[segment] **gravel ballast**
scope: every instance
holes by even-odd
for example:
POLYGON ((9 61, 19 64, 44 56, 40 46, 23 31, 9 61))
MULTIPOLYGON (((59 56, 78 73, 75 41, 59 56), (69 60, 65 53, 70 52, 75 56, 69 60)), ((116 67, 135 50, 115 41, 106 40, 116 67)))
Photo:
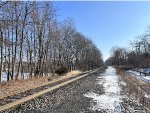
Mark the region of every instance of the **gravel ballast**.
POLYGON ((94 90, 96 89, 99 91, 103 90, 102 89, 102 87, 98 85, 95 85, 95 81, 97 77, 101 73, 94 73, 96 74, 92 74, 79 80, 69 84, 68 85, 61 88, 50 93, 44 95, 33 100, 27 102, 23 104, 11 109, 4 112, 5 113, 9 112, 12 113, 78 113, 89 112, 90 100, 90 99, 82 95, 86 92, 87 92, 92 89, 94 90))

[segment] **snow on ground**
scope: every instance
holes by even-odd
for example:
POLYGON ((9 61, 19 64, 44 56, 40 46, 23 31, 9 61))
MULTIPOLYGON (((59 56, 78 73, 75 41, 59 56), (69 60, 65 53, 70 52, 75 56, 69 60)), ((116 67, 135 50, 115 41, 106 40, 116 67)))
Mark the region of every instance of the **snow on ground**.
MULTIPOLYGON (((94 92, 88 92, 85 94, 83 95, 86 97, 91 98, 94 103, 91 103, 91 107, 89 109, 93 110, 94 111, 99 111, 106 110, 107 112, 108 113, 113 113, 111 112, 116 113, 121 112, 121 108, 120 104, 122 100, 121 99, 120 94, 121 88, 119 86, 118 82, 119 80, 117 75, 116 74, 116 70, 114 68, 110 67, 109 66, 105 73, 101 74, 98 78, 96 82, 96 84, 102 85, 104 89, 104 93, 100 94, 102 95, 97 94, 94 92)), ((124 82, 123 84, 125 84, 124 82)))
MULTIPOLYGON (((6 72, 2 72, 2 81, 7 81, 7 76, 6 72)), ((30 78, 29 77, 29 73, 24 73, 23 76, 24 74, 24 79, 30 78)), ((19 79, 23 78, 21 75, 21 73, 19 73, 19 79)), ((16 73, 13 74, 16 75, 16 73)), ((15 76, 14 75, 14 77, 15 77, 15 76)))
POLYGON ((140 75, 140 73, 135 71, 129 70, 126 72, 131 74, 129 75, 135 76, 135 77, 144 81, 150 83, 150 76, 146 76, 143 74, 140 75))
POLYGON ((150 98, 150 95, 145 94, 144 96, 147 98, 150 98))
MULTIPOLYGON (((73 70, 73 71, 66 73, 65 77, 66 76, 71 76, 79 74, 83 73, 82 72, 78 70, 73 70)), ((29 77, 29 73, 23 73, 23 75, 22 77, 20 72, 19 75, 19 79, 22 79, 24 75, 24 79, 28 79, 29 77)), ((7 76, 6 72, 2 72, 2 81, 7 81, 7 76)), ((16 74, 17 73, 14 73, 14 79, 16 74)), ((53 74, 51 73, 47 74, 49 75, 53 74)), ((34 74, 35 73, 31 74, 34 75, 34 74)))

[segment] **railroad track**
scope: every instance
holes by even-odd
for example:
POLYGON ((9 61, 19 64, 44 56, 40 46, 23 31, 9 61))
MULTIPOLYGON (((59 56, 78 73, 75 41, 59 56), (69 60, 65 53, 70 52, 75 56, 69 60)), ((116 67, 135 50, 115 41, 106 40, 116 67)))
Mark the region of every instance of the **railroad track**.
POLYGON ((44 86, 43 86, 33 89, 17 94, 1 99, 0 100, 0 112, 4 111, 6 110, 17 106, 28 101, 38 97, 42 95, 53 91, 68 84, 80 79, 91 74, 95 73, 101 69, 96 69, 94 70, 85 72, 76 76, 75 76, 68 78, 64 79, 48 84, 44 86))

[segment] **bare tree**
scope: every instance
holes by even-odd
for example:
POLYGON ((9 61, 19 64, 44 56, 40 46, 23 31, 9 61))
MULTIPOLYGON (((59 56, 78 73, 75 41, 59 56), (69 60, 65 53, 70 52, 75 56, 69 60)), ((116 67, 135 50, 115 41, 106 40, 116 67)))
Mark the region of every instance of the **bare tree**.
POLYGON ((15 1, 13 2, 0 2, 0 11, 3 15, 0 15, 0 27, 1 49, 1 60, 0 71, 1 71, 0 75, 2 78, 2 73, 4 70, 7 74, 7 80, 13 79, 17 80, 21 76, 22 79, 24 79, 24 73, 28 73, 29 77, 34 77, 48 75, 48 73, 53 73, 59 68, 64 66, 68 68, 68 70, 80 69, 81 70, 87 70, 99 67, 102 63, 102 55, 99 49, 95 45, 92 41, 76 30, 74 23, 72 19, 68 18, 61 22, 56 19, 56 12, 53 6, 52 2, 47 1, 43 2, 39 2, 33 1, 31 2, 15 1))

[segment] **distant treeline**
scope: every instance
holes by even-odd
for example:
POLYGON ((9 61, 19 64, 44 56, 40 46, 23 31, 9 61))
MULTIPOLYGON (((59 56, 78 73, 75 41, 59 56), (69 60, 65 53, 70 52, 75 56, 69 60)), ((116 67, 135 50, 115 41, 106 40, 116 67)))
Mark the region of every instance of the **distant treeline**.
POLYGON ((57 14, 52 2, 49 1, 41 2, 32 1, 28 2, 14 1, 12 2, 4 1, 0 3, 0 54, 1 58, 0 65, 0 79, 3 71, 7 73, 7 80, 14 79, 18 79, 18 75, 21 73, 23 77, 23 73, 29 73, 30 77, 47 75, 49 73, 53 73, 60 67, 65 67, 71 70, 77 69, 82 70, 88 70, 93 69, 99 67, 103 63, 101 51, 98 49, 92 41, 81 33, 77 31, 73 22, 72 19, 68 18, 60 23, 56 18, 57 14))
POLYGON ((131 68, 143 68, 150 67, 150 28, 147 28, 146 32, 145 32, 141 35, 138 36, 135 40, 130 43, 130 47, 126 48, 117 47, 113 47, 111 50, 111 57, 105 62, 109 65, 125 65, 131 68))

